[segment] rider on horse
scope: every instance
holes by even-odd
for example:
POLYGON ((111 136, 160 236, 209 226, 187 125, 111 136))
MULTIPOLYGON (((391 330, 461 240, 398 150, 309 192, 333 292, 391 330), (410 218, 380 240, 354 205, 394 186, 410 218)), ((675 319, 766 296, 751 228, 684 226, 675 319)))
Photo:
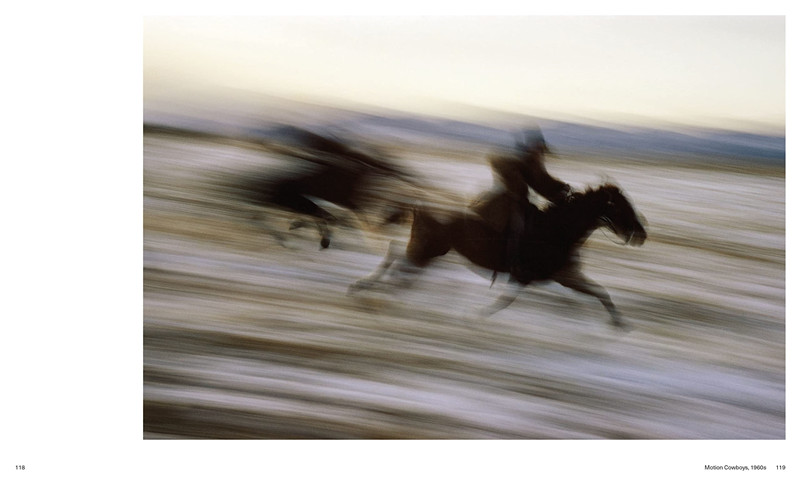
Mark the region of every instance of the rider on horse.
POLYGON ((550 151, 539 129, 524 132, 522 143, 518 143, 514 154, 494 155, 489 158, 489 163, 492 169, 495 183, 493 189, 480 195, 469 207, 492 227, 508 236, 507 253, 512 276, 517 275, 521 262, 521 240, 525 227, 525 212, 530 203, 528 198, 529 188, 554 204, 566 199, 572 191, 570 185, 551 176, 546 170, 544 164, 544 155, 550 151))

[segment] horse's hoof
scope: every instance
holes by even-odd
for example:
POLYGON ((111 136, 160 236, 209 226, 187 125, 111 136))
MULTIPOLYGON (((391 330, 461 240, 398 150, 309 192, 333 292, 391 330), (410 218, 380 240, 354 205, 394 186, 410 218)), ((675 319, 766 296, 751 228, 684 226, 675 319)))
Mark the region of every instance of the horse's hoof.
POLYGON ((330 238, 325 237, 321 239, 320 243, 321 249, 325 249, 329 247, 330 243, 330 238))
POLYGON ((633 326, 621 320, 612 320, 611 325, 617 330, 622 332, 627 333, 633 330, 633 326))
POLYGON ((482 325, 488 323, 487 319, 488 319, 490 315, 487 315, 484 311, 478 310, 470 314, 468 313, 463 316, 464 321, 468 322, 468 324, 475 325, 482 325))
POLYGON ((363 289, 367 285, 362 281, 357 281, 349 286, 347 292, 349 296, 354 294, 354 293, 363 289))

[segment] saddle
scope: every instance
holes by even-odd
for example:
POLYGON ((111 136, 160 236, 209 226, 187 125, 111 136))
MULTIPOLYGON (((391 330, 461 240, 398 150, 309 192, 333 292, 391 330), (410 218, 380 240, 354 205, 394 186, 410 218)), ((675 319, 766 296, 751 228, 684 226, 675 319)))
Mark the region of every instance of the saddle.
MULTIPOLYGON (((493 230, 506 237, 511 237, 511 220, 515 211, 523 210, 522 219, 523 226, 518 228, 519 232, 515 237, 521 237, 531 233, 540 220, 543 212, 535 205, 529 202, 521 209, 519 200, 508 191, 495 189, 481 193, 469 206, 470 210, 477 215, 493 230)), ((493 271, 490 286, 492 288, 497 276, 497 271, 493 271)))

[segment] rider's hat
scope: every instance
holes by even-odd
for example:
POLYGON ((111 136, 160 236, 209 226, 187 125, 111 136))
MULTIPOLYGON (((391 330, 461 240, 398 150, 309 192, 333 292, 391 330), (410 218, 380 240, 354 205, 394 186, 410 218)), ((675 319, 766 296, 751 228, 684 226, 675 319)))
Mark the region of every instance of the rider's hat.
POLYGON ((518 142, 518 148, 526 152, 535 149, 539 150, 544 153, 549 153, 551 152, 545 140, 541 131, 538 127, 537 127, 523 131, 521 142, 518 142))

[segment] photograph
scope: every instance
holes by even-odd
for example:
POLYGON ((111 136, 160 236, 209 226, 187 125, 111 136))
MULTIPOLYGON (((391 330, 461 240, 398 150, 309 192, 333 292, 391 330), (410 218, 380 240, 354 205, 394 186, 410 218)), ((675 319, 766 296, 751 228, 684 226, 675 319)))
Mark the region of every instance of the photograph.
POLYGON ((785 18, 777 16, 162 17, 144 18, 143 253, 143 439, 684 440, 782 440, 786 438, 785 298, 785 18))

